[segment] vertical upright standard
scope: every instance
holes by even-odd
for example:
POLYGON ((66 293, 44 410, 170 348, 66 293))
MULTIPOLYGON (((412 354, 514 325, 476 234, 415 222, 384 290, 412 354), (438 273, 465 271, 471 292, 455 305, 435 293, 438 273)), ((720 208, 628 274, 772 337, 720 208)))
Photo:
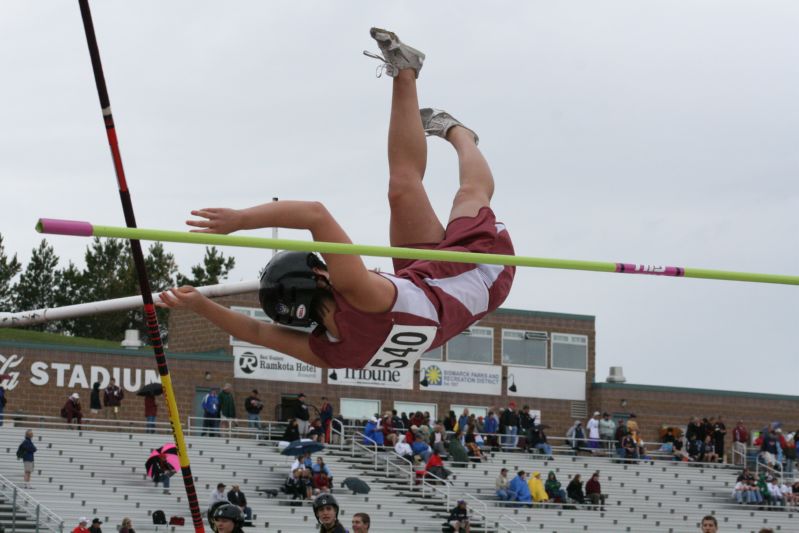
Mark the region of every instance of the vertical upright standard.
MULTIPOLYGON (((178 449, 182 476, 186 490, 194 527, 197 533, 204 533, 204 527, 193 479, 176 401, 162 341, 144 258, 139 240, 131 239, 130 244, 144 306, 144 315, 160 378, 162 383, 171 425, 176 445, 178 449)), ((126 180, 105 80, 88 0, 79 0, 80 8, 101 108, 114 167, 123 211, 127 227, 135 229, 136 223, 132 203, 126 180)))

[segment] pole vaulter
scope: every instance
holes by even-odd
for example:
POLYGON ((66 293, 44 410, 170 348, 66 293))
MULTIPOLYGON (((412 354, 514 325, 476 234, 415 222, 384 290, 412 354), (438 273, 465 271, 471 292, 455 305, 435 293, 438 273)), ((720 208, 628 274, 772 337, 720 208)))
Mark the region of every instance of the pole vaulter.
MULTIPOLYGON (((174 392, 164 350, 144 258, 139 240, 130 239, 131 250, 138 278, 148 332, 164 392, 169 417, 176 445, 178 449, 182 475, 187 494, 194 527, 197 533, 204 533, 204 527, 196 492, 174 392)), ((115 170, 120 197, 127 227, 135 229, 136 223, 130 194, 126 180, 105 80, 88 0, 79 0, 79 4, 106 131, 115 170)))

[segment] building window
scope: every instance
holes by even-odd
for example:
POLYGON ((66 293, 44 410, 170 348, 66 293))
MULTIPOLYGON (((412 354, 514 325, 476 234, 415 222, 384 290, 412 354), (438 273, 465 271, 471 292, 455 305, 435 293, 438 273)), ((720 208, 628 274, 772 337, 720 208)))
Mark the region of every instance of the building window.
POLYGON ((587 351, 587 337, 582 335, 575 335, 552 333, 552 369, 561 369, 587 371, 588 356, 587 351))
POLYGON ((547 368, 547 354, 548 334, 544 332, 502 329, 502 363, 508 365, 529 366, 547 368))
POLYGON ((437 408, 437 404, 433 403, 409 402, 394 401, 394 408, 400 416, 404 411, 410 419, 414 413, 419 412, 425 413, 429 411, 431 420, 432 421, 438 420, 437 408))
POLYGON ((364 420, 372 418, 377 414, 378 418, 381 414, 380 405, 380 400, 356 399, 341 398, 340 403, 340 412, 342 417, 348 420, 364 420))
POLYGON ((481 327, 473 326, 459 334, 447 343, 447 360, 451 361, 489 364, 493 363, 493 328, 481 327))
POLYGON ((439 361, 443 360, 444 349, 444 345, 442 345, 437 348, 428 351, 423 354, 421 358, 427 360, 435 360, 439 361))
POLYGON ((463 413, 464 409, 468 409, 470 415, 474 415, 476 417, 485 417, 487 414, 488 408, 480 406, 466 405, 459 405, 455 404, 450 406, 450 410, 454 411, 455 415, 459 418, 463 413))

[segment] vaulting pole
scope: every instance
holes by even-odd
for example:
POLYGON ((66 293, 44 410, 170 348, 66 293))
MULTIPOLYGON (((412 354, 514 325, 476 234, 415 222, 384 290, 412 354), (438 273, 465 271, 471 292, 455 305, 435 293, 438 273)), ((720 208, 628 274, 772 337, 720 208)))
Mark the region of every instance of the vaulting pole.
POLYGON ((799 276, 740 272, 681 267, 544 258, 410 248, 263 238, 246 236, 129 228, 93 225, 89 222, 49 219, 40 219, 35 229, 41 233, 89 237, 89 236, 133 239, 221 246, 230 246, 298 251, 454 262, 502 265, 648 275, 695 278, 793 285, 799 285, 799 276))
MULTIPOLYGON (((176 445, 178 449, 181 469, 195 531, 199 533, 204 533, 204 527, 196 492, 174 392, 160 334, 160 330, 153 301, 144 258, 139 240, 130 239, 130 244, 144 306, 144 312, 150 340, 164 391, 170 421, 176 445)), ((107 90, 88 0, 79 0, 79 4, 106 131, 117 179, 118 187, 126 224, 130 228, 136 228, 134 212, 122 162, 107 90)))

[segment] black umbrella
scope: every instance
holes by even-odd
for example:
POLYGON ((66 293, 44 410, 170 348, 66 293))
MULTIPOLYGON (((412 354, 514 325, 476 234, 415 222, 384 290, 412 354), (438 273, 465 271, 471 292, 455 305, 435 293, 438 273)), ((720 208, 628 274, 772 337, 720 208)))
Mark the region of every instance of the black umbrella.
POLYGON ((141 388, 136 394, 140 396, 157 396, 163 394, 163 387, 161 383, 154 382, 146 385, 141 388))
POLYGON ((370 492, 370 488, 368 484, 359 478, 349 477, 344 479, 340 486, 345 487, 345 486, 355 494, 367 494, 370 492))
POLYGON ((280 452, 284 455, 297 456, 307 453, 314 453, 320 451, 325 448, 324 444, 310 439, 301 439, 292 442, 280 452))

